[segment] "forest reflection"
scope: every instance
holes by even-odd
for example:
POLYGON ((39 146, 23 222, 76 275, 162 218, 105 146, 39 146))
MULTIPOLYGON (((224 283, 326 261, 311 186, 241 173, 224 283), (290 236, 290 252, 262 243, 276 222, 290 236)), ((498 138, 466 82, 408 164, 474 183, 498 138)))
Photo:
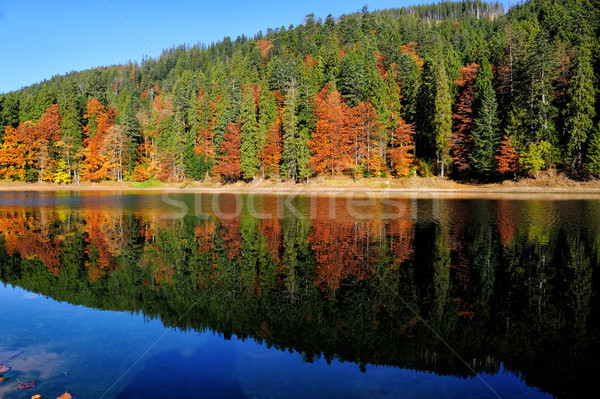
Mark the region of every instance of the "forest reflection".
POLYGON ((360 366, 386 365, 464 377, 472 373, 424 323, 423 319, 477 372, 497 373, 500 369, 522 375, 527 383, 560 397, 573 397, 599 387, 600 367, 590 353, 597 353, 599 332, 596 270, 600 261, 600 201, 438 200, 395 199, 393 204, 377 200, 362 203, 362 214, 374 215, 369 218, 356 217, 347 205, 348 198, 296 197, 291 202, 302 216, 281 210, 281 199, 275 196, 253 197, 250 211, 247 196, 240 206, 232 196, 218 196, 220 215, 213 208, 213 199, 182 198, 194 211, 179 219, 165 218, 166 209, 147 200, 143 206, 101 206, 86 199, 74 207, 54 205, 32 207, 11 205, 0 206, 0 280, 59 300, 94 308, 143 313, 149 319, 159 318, 166 326, 198 331, 212 330, 226 337, 250 338, 280 349, 298 351, 306 361, 340 359, 360 366), (375 217, 396 211, 396 218, 375 217), (267 216, 257 219, 255 211, 267 216))

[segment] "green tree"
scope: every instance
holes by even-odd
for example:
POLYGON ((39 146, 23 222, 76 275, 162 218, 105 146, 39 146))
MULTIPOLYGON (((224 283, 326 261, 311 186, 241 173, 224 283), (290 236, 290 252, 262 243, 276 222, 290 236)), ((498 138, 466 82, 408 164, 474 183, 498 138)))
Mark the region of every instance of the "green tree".
POLYGON ((583 160, 583 149, 593 126, 593 119, 595 115, 595 100, 596 94, 593 82, 594 77, 591 58, 591 51, 588 38, 584 38, 578 47, 576 56, 573 61, 572 72, 572 76, 568 95, 570 100, 567 106, 567 116, 565 124, 568 136, 568 159, 571 167, 577 171, 581 167, 583 160))
POLYGON ((258 147, 259 139, 258 135, 259 131, 258 126, 256 104, 252 87, 246 87, 243 93, 241 108, 241 120, 242 124, 241 129, 240 168, 242 171, 244 179, 251 179, 258 174, 260 164, 259 159, 259 155, 260 151, 258 147))
POLYGON ((497 103, 496 94, 491 81, 492 78, 491 67, 486 61, 480 65, 477 76, 475 86, 475 105, 474 129, 472 133, 472 150, 468 156, 476 172, 483 175, 490 175, 494 170, 494 157, 498 147, 500 139, 498 130, 497 103))

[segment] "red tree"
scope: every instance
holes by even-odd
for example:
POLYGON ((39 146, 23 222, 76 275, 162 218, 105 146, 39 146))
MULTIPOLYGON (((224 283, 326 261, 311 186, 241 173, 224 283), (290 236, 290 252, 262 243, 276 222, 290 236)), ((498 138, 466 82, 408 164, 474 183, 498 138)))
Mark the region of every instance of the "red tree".
POLYGON ((106 133, 113 123, 116 116, 116 111, 110 106, 104 107, 97 99, 93 98, 87 101, 87 106, 84 118, 88 120, 88 124, 83 129, 86 137, 83 142, 85 149, 85 159, 82 168, 82 178, 94 181, 99 181, 108 178, 109 174, 105 164, 105 158, 102 154, 102 146, 106 133))
POLYGON ((280 118, 276 118, 271 125, 267 133, 266 144, 261 154, 261 159, 264 167, 264 171, 267 176, 277 176, 279 173, 280 162, 282 155, 282 150, 283 146, 282 141, 282 126, 280 118))
POLYGON ((516 174, 519 168, 519 156, 514 148, 511 143, 509 138, 505 135, 502 140, 499 153, 496 155, 495 159, 497 167, 497 171, 501 174, 505 175, 512 172, 516 174))
POLYGON ((53 170, 55 162, 54 157, 56 153, 56 149, 53 144, 62 137, 62 131, 60 126, 61 120, 60 112, 58 104, 54 104, 47 109, 35 126, 34 131, 33 148, 36 155, 38 174, 38 182, 51 179, 51 174, 46 172, 53 170))
POLYGON ((240 127, 239 122, 237 126, 230 121, 223 136, 223 142, 221 143, 220 148, 222 155, 218 158, 218 162, 216 166, 216 172, 223 176, 228 181, 232 181, 241 177, 240 160, 240 150, 241 144, 240 127))
POLYGON ((453 109, 453 116, 452 151, 454 167, 459 172, 467 172, 470 168, 470 164, 468 159, 468 155, 471 150, 472 144, 471 134, 474 127, 473 123, 474 113, 473 115, 474 87, 475 80, 477 73, 478 65, 474 63, 461 68, 460 75, 460 80, 456 82, 458 89, 458 94, 453 109))
POLYGON ((347 121, 349 110, 347 105, 342 100, 340 94, 336 89, 327 94, 327 85, 319 94, 316 101, 317 109, 316 108, 317 118, 316 129, 309 144, 312 154, 310 162, 313 169, 316 173, 325 173, 338 174, 349 167, 352 163, 352 142, 347 121))
POLYGON ((391 147, 389 151, 392 167, 397 176, 404 177, 409 176, 414 159, 414 126, 404 121, 403 117, 399 116, 392 121, 393 130, 393 134, 391 138, 391 147))
POLYGON ((366 171, 374 175, 379 175, 384 167, 383 160, 379 153, 379 145, 381 133, 381 127, 377 118, 377 114, 374 109, 371 103, 368 101, 358 103, 356 107, 349 109, 347 120, 351 142, 353 142, 352 155, 354 159, 354 164, 363 166, 366 171))

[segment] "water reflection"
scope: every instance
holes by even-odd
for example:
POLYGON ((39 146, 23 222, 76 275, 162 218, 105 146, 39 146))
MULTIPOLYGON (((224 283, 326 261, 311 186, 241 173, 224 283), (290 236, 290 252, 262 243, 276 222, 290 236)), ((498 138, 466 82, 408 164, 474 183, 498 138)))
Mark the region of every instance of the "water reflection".
POLYGON ((600 201, 427 200, 419 199, 370 200, 348 204, 352 199, 337 197, 217 196, 172 195, 168 198, 185 203, 186 217, 172 219, 181 204, 165 203, 160 195, 59 197, 41 196, 22 207, 10 196, 2 196, 0 210, 0 280, 60 300, 93 308, 137 312, 183 330, 213 331, 300 353, 305 361, 350 362, 365 368, 380 364, 461 377, 472 376, 470 369, 492 375, 502 372, 522 375, 527 384, 560 397, 576 397, 599 388, 600 369, 591 353, 598 351, 598 298, 594 295, 600 258, 600 201), (439 335, 468 363, 468 367, 435 335, 439 335))

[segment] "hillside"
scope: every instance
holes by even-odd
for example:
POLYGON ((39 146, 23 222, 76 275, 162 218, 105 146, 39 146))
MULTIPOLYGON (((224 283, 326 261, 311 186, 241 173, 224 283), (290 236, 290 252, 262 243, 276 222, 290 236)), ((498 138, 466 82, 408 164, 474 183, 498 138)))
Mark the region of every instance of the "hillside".
POLYGON ((166 50, 156 59, 71 73, 0 96, 0 180, 76 182, 159 180, 173 182, 210 178, 229 182, 265 178, 300 181, 314 176, 395 177, 439 175, 462 181, 495 181, 535 175, 544 170, 558 170, 577 180, 600 176, 600 136, 597 82, 600 74, 599 8, 598 1, 570 0, 566 1, 532 0, 505 11, 499 4, 468 1, 376 11, 363 10, 336 18, 329 16, 323 20, 308 15, 302 25, 273 29, 251 37, 226 38, 212 45, 182 46, 166 50))

